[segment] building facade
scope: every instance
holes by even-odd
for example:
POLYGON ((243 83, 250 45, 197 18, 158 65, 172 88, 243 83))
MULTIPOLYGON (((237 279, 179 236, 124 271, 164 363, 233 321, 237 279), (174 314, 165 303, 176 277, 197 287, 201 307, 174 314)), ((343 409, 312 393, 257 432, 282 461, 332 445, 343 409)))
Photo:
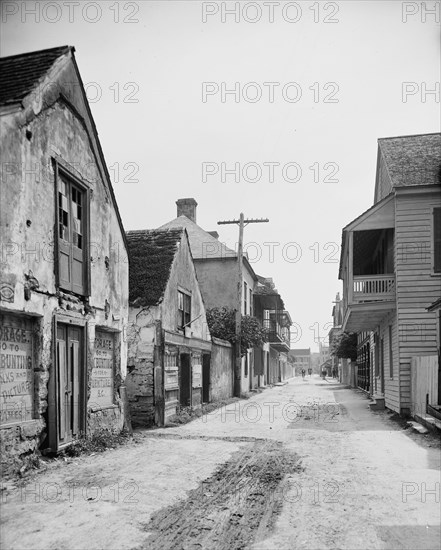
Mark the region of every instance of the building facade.
POLYGON ((308 373, 309 369, 312 369, 312 365, 311 352, 310 348, 300 348, 296 349, 290 349, 289 355, 291 358, 293 366, 295 376, 300 376, 303 369, 308 373))
MULTIPOLYGON (((436 313, 427 309, 439 296, 441 281, 441 191, 440 183, 441 149, 441 134, 429 134, 379 139, 374 205, 345 227, 343 233, 339 275, 343 282, 344 319, 342 330, 359 333, 358 384, 389 408, 402 414, 410 414, 413 409, 426 407, 424 403, 416 403, 411 388, 411 363, 420 356, 436 356, 436 313)), ((431 395, 430 400, 438 400, 431 395)))
POLYGON ((331 368, 333 373, 337 371, 339 381, 344 384, 347 385, 355 386, 353 368, 356 365, 352 365, 349 358, 340 358, 335 354, 333 352, 337 343, 343 332, 342 330, 343 316, 343 301, 341 300, 340 293, 337 293, 332 311, 333 325, 329 333, 329 347, 331 355, 331 368))
MULTIPOLYGON (((130 262, 130 303, 128 337, 129 342, 127 388, 134 425, 166 425, 185 407, 197 408, 209 400, 212 389, 211 370, 210 366, 212 346, 206 320, 205 309, 200 291, 185 229, 131 231, 127 233, 130 262)), ((221 357, 228 378, 232 365, 226 357, 221 357)), ((231 383, 231 377, 226 383, 231 383)))
MULTIPOLYGON (((163 225, 159 229, 165 229, 186 228, 198 282, 206 308, 223 307, 238 309, 238 279, 237 252, 229 248, 218 239, 219 235, 216 231, 207 232, 196 223, 197 217, 197 202, 192 197, 176 200, 177 208, 177 217, 171 221, 163 225)), ((244 254, 241 277, 242 281, 242 296, 241 311, 243 315, 253 315, 254 293, 258 278, 244 254)), ((254 372, 255 359, 253 350, 251 348, 241 360, 241 393, 247 393, 258 385, 258 379, 254 372)))
POLYGON ((128 268, 125 236, 97 133, 74 56, 74 48, 68 46, 0 59, 0 68, 3 80, 0 97, 1 146, 4 169, 1 184, 1 221, 2 255, 0 280, 1 392, 1 413, 2 459, 10 464, 38 448, 55 453, 84 435, 104 427, 120 431, 124 423, 124 380, 126 372, 127 346, 124 331, 128 317, 128 268))
POLYGON ((266 330, 267 336, 267 342, 259 349, 254 349, 254 357, 261 355, 258 372, 260 377, 258 381, 259 385, 263 385, 281 383, 293 375, 288 359, 288 355, 290 347, 290 327, 292 323, 289 312, 285 308, 284 303, 274 284, 272 278, 266 278, 258 276, 258 283, 256 287, 254 299, 254 313, 266 330))

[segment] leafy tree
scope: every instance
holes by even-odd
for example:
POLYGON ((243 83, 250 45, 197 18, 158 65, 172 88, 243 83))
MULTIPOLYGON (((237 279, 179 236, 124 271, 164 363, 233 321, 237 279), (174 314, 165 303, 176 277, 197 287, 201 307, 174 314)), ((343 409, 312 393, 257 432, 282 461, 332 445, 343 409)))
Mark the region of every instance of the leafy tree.
POLYGON ((350 361, 355 361, 357 357, 357 333, 351 332, 344 332, 334 340, 333 346, 331 350, 331 354, 340 358, 348 358, 352 360, 350 361))
MULTIPOLYGON (((209 329, 212 336, 228 341, 233 344, 236 344, 235 318, 236 310, 224 307, 217 307, 206 310, 206 316, 209 329)), ((247 315, 243 315, 241 319, 241 355, 245 356, 247 349, 262 345, 267 339, 267 335, 266 331, 261 325, 258 319, 252 316, 247 315)))

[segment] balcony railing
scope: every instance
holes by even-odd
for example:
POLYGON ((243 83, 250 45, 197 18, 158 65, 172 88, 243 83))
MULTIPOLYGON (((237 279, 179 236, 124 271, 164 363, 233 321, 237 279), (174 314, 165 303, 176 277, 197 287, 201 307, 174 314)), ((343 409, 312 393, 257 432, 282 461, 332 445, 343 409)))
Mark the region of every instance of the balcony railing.
POLYGON ((386 274, 384 275, 376 275, 354 276, 353 280, 352 299, 351 301, 355 303, 378 301, 385 301, 394 299, 395 295, 395 276, 392 274, 386 274))
POLYGON ((278 322, 272 319, 263 319, 263 325, 267 332, 268 338, 268 343, 282 343, 290 345, 290 336, 289 331, 286 327, 282 327, 278 322))

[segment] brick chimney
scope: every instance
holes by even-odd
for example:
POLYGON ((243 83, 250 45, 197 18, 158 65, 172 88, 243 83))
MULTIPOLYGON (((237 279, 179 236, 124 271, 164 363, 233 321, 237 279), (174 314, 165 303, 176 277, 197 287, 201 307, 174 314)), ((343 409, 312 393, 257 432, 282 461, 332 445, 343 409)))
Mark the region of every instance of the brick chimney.
POLYGON ((195 223, 196 223, 196 208, 198 204, 194 198, 185 198, 176 200, 177 208, 177 217, 184 215, 185 216, 195 223))

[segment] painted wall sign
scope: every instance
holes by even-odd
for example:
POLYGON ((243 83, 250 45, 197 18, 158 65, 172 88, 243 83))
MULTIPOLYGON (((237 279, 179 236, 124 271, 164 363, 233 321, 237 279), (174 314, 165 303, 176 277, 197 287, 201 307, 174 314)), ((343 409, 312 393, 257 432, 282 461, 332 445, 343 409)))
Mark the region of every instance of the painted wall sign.
POLYGON ((202 365, 200 364, 193 364, 192 369, 192 387, 194 388, 198 388, 202 387, 202 365))
POLYGON ((96 330, 95 335, 95 359, 94 366, 91 377, 91 392, 89 402, 89 408, 97 409, 113 405, 114 383, 114 334, 96 330))
POLYGON ((33 347, 32 323, 28 318, 9 314, 0 316, 0 425, 21 422, 33 419, 34 396, 33 347))

